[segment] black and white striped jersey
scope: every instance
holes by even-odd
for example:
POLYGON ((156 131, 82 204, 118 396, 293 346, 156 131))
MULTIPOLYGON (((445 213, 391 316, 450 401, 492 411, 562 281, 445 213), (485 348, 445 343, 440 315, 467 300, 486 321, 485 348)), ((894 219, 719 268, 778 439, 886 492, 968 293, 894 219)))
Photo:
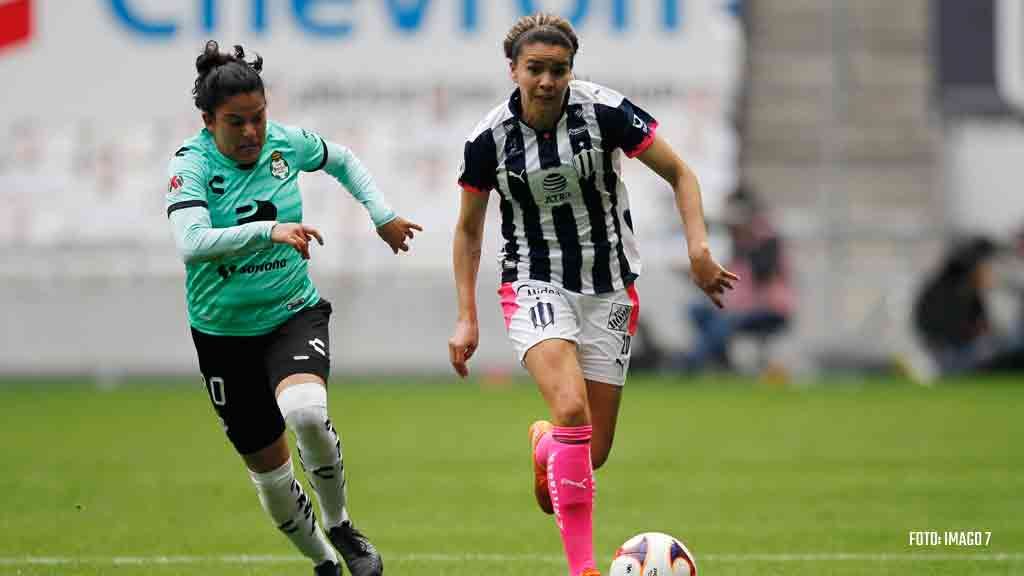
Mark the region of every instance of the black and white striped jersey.
POLYGON ((549 282, 578 293, 601 294, 630 286, 641 270, 633 233, 627 189, 621 178, 622 154, 632 158, 646 150, 654 140, 657 121, 614 90, 590 82, 570 81, 564 111, 554 130, 536 131, 523 121, 518 90, 485 117, 466 141, 458 183, 465 189, 485 194, 494 188, 500 196, 501 229, 504 241, 501 257, 502 283, 528 279, 549 282))

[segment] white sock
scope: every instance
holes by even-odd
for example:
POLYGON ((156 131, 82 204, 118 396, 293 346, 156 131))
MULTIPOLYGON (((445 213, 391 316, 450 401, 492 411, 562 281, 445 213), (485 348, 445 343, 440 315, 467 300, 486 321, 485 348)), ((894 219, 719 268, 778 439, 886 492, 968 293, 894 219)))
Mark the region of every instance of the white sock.
POLYGON ((277 526, 305 556, 310 558, 316 566, 326 561, 337 562, 337 557, 333 548, 317 525, 311 502, 294 476, 291 459, 277 469, 263 473, 249 472, 264 510, 268 513, 277 526))
POLYGON ((317 382, 310 382, 287 387, 278 398, 279 406, 288 426, 294 433, 302 465, 310 484, 316 492, 320 505, 323 524, 328 529, 348 520, 346 485, 340 439, 328 416, 326 387, 317 382))

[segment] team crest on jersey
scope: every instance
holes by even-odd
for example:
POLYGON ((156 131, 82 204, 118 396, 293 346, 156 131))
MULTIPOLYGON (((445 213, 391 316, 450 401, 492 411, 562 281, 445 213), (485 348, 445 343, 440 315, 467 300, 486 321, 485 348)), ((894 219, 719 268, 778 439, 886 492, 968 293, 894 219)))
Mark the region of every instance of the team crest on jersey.
POLYGON ((532 323, 535 329, 543 331, 546 327, 555 323, 555 317, 552 303, 540 301, 530 309, 530 315, 532 323))
POLYGON ((180 189, 183 185, 183 179, 180 175, 175 175, 170 178, 168 185, 168 193, 173 193, 180 189))
POLYGON ((280 151, 274 151, 271 155, 271 162, 270 166, 271 174, 276 178, 283 180, 287 178, 290 172, 290 168, 280 151))

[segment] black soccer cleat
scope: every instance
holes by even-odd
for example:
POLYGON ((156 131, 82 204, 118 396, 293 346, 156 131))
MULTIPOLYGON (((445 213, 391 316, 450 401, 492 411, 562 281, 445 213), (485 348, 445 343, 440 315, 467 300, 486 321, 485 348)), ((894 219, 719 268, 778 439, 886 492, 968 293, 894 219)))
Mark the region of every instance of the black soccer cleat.
POLYGON ((339 525, 330 529, 328 533, 328 537, 332 544, 341 555, 352 576, 381 576, 383 572, 383 563, 380 555, 372 544, 349 520, 339 525))
POLYGON ((330 561, 326 561, 314 567, 314 576, 342 576, 342 572, 340 567, 337 563, 330 561))

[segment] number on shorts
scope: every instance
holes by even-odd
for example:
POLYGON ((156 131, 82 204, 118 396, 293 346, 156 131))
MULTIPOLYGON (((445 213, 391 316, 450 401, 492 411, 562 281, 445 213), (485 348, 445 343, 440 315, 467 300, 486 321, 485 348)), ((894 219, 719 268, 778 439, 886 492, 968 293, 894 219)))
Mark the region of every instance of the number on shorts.
POLYGON ((214 404, 220 406, 226 406, 226 398, 223 378, 219 377, 211 377, 209 383, 211 399, 214 404))
POLYGON ((629 354, 631 345, 631 336, 627 334, 623 338, 623 343, 621 351, 621 355, 629 354))

